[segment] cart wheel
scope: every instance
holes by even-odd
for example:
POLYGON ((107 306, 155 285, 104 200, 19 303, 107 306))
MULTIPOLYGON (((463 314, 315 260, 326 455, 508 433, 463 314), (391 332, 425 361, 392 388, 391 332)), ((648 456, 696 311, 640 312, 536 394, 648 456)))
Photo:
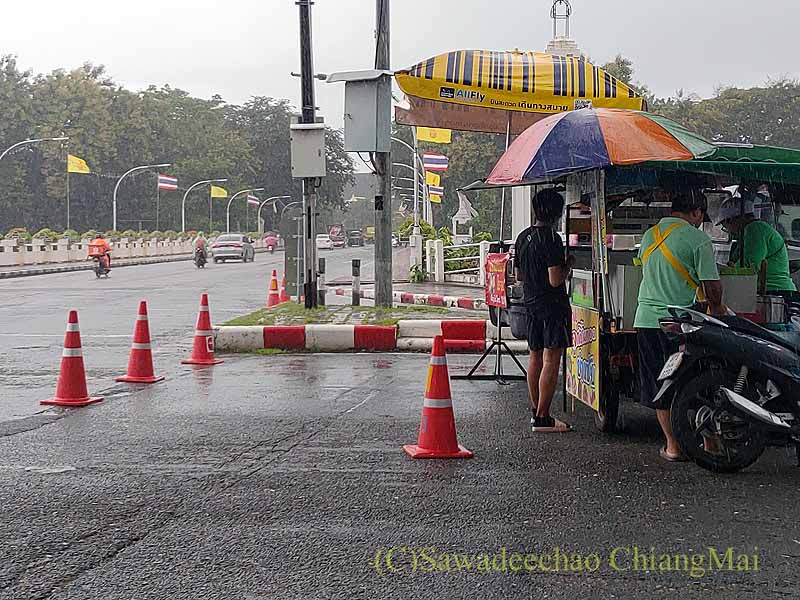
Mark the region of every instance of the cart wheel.
POLYGON ((604 393, 601 395, 598 410, 595 414, 595 424, 599 431, 606 433, 613 433, 622 430, 620 419, 621 407, 620 395, 618 388, 614 384, 609 382, 604 388, 604 393))

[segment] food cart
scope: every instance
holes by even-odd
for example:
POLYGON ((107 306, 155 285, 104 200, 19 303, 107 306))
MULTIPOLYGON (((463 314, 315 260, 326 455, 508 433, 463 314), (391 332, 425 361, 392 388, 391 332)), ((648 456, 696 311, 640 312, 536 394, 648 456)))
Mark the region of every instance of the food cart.
MULTIPOLYGON (((800 151, 738 145, 718 145, 707 141, 669 120, 634 111, 586 109, 549 118, 530 127, 512 144, 484 183, 490 186, 559 186, 567 200, 561 228, 568 252, 577 257, 570 288, 572 315, 573 347, 567 351, 564 374, 565 406, 569 397, 594 409, 597 427, 603 431, 614 431, 620 424, 620 399, 638 397, 636 334, 633 325, 642 270, 635 262, 643 232, 670 213, 670 201, 664 190, 689 189, 706 194, 712 219, 722 201, 732 193, 723 187, 734 183, 750 190, 764 184, 770 188, 774 222, 791 231, 796 228, 794 217, 788 224, 784 218, 800 201, 800 151)), ((757 274, 748 269, 734 268, 721 271, 726 303, 738 313, 768 325, 769 318, 760 308, 767 304, 763 290, 759 294, 757 274)), ((726 264, 730 243, 711 222, 706 231, 715 238, 719 262, 726 264)))

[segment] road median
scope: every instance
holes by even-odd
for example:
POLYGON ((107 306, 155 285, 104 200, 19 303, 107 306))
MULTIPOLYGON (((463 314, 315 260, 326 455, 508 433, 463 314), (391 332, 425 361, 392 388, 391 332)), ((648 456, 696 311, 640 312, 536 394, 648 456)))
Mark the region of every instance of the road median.
MULTIPOLYGON (((219 352, 251 352, 265 354, 284 352, 431 352, 433 337, 443 335, 447 352, 480 353, 484 351, 495 333, 494 327, 477 312, 469 318, 461 318, 444 308, 410 306, 387 308, 336 306, 307 310, 298 304, 287 303, 268 309, 264 309, 236 319, 214 328, 215 346, 219 352)), ((509 344, 515 352, 527 352, 525 341, 511 340, 509 344)))

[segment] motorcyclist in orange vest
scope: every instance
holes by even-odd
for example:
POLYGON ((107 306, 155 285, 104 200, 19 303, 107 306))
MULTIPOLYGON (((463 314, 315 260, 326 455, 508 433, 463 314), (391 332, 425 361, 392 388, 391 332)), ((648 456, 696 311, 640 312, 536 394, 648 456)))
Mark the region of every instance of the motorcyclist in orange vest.
POLYGON ((105 260, 106 268, 110 271, 111 263, 111 251, 112 249, 110 243, 105 239, 101 233, 98 233, 95 239, 90 242, 88 248, 89 258, 101 257, 101 259, 105 260))

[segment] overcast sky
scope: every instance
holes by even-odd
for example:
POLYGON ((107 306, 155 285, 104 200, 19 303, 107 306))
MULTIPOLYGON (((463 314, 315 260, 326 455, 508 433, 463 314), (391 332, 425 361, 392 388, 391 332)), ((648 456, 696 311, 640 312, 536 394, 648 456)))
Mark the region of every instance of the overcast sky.
MULTIPOLYGON (((22 66, 38 72, 74 68, 86 61, 105 65, 112 78, 133 90, 166 83, 206 99, 215 93, 237 104, 256 94, 284 98, 298 104, 299 81, 288 74, 299 69, 298 16, 294 0, 139 0, 124 3, 113 0, 66 0, 8 1, 3 2, 0 24, 0 54, 15 54, 22 66)), ((573 0, 572 34, 584 52, 599 64, 620 53, 634 60, 637 78, 663 97, 680 89, 709 97, 719 85, 754 86, 779 76, 800 77, 797 34, 800 21, 800 2, 787 0, 648 0, 573 0)), ((544 50, 553 30, 549 15, 551 0, 392 0, 392 67, 403 68, 446 50, 470 48, 544 50)), ((323 73, 373 67, 374 0, 316 0, 313 15, 316 70, 323 73)), ((343 94, 341 85, 317 84, 317 102, 329 123, 341 127, 343 94)))

